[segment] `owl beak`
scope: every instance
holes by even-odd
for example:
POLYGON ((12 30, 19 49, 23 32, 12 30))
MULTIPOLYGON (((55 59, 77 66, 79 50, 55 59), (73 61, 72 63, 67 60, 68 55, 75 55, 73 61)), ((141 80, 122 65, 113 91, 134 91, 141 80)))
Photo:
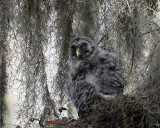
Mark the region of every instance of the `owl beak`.
POLYGON ((78 58, 80 56, 80 52, 78 48, 76 51, 76 54, 78 58))

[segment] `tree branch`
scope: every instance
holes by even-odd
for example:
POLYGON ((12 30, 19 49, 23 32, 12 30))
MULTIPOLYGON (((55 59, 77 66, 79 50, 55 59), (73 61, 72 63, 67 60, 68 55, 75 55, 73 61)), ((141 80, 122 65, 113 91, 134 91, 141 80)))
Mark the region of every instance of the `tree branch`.
POLYGON ((158 29, 151 30, 147 32, 141 34, 137 37, 140 37, 147 34, 151 33, 155 31, 159 31, 160 29, 160 28, 156 28, 158 29))
POLYGON ((143 70, 141 74, 142 78, 143 77, 145 72, 149 66, 149 65, 152 60, 152 58, 155 52, 155 50, 157 46, 160 42, 160 40, 158 40, 154 45, 153 49, 152 49, 151 53, 146 62, 146 65, 143 70))
POLYGON ((104 35, 100 40, 98 43, 99 46, 100 42, 108 35, 104 35))

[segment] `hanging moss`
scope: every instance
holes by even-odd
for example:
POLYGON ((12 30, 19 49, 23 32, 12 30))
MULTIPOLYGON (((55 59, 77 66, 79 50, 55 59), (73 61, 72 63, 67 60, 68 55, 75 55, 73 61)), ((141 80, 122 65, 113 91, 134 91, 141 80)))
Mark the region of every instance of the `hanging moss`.
POLYGON ((23 73, 24 78, 23 80, 23 84, 25 84, 25 97, 24 101, 21 105, 21 107, 19 113, 19 117, 20 117, 19 121, 23 127, 36 127, 36 124, 31 122, 30 119, 35 117, 40 118, 41 118, 41 114, 40 110, 44 107, 52 108, 53 115, 58 118, 58 115, 55 109, 55 102, 51 99, 48 88, 45 66, 46 65, 44 53, 44 47, 47 43, 47 39, 48 40, 46 36, 48 24, 48 19, 50 19, 50 14, 52 9, 51 7, 51 3, 46 1, 40 0, 30 0, 26 1, 24 0, 20 0, 22 1, 17 1, 19 6, 18 23, 20 24, 18 29, 21 30, 21 36, 23 40, 21 43, 21 49, 23 53, 23 57, 21 61, 21 65, 23 65, 23 68, 21 69, 23 73), (42 107, 37 107, 40 105, 42 107), (24 20, 19 20, 22 19, 24 20))
POLYGON ((146 1, 148 5, 151 9, 148 9, 149 15, 152 15, 154 12, 154 10, 155 12, 158 6, 157 4, 157 0, 144 0, 146 1), (153 10, 152 11, 152 9, 153 9, 153 10))
POLYGON ((74 22, 73 26, 74 36, 83 35, 87 36, 93 39, 97 38, 95 36, 95 35, 97 31, 96 28, 97 27, 98 30, 99 25, 98 28, 95 24, 99 22, 95 20, 98 19, 98 4, 99 2, 90 0, 86 1, 76 1, 75 4, 74 9, 75 7, 74 12, 74 22))

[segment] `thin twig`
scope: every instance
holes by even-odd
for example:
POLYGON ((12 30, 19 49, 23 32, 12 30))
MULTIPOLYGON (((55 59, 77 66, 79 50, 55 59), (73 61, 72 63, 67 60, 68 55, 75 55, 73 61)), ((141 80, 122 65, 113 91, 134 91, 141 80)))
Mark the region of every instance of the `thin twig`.
POLYGON ((108 35, 109 31, 110 31, 112 26, 111 26, 107 28, 107 33, 106 31, 107 34, 106 34, 101 38, 97 44, 99 45, 102 40, 103 40, 106 36, 108 41, 109 36, 108 35))
POLYGON ((151 33, 155 31, 159 31, 160 29, 160 28, 156 28, 158 29, 151 30, 147 32, 141 34, 137 37, 140 37, 147 34, 151 33))
POLYGON ((99 46, 100 42, 108 35, 104 35, 100 40, 98 43, 99 46))
POLYGON ((126 0, 129 10, 129 11, 132 16, 132 11, 130 6, 128 0, 126 0))

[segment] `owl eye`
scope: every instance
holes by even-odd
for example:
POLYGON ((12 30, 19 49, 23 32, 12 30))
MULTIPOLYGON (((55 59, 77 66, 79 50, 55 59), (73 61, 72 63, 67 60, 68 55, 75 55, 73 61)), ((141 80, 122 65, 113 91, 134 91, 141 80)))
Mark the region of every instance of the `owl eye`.
POLYGON ((82 43, 80 46, 81 50, 82 49, 86 48, 87 44, 88 43, 82 43))
POLYGON ((80 45, 80 49, 86 53, 87 51, 88 53, 88 50, 87 43, 83 43, 80 45))
POLYGON ((84 44, 81 44, 80 48, 83 52, 85 54, 89 52, 88 45, 87 43, 82 43, 84 44))
POLYGON ((73 56, 77 55, 76 54, 76 47, 75 46, 71 46, 71 51, 73 56))

